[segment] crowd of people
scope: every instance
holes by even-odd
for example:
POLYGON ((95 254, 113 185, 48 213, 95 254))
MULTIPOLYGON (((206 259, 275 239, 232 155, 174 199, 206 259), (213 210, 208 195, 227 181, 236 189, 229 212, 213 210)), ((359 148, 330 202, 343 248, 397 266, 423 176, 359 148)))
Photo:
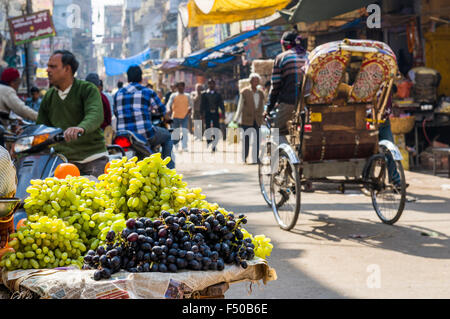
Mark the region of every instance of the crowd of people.
MULTIPOLYGON (((19 72, 11 67, 2 73, 0 85, 0 113, 6 119, 11 112, 31 122, 63 128, 66 143, 56 146, 56 150, 64 155, 79 168, 81 173, 96 176, 100 175, 108 159, 103 130, 110 125, 114 131, 129 130, 147 142, 149 146, 161 145, 163 157, 171 156, 174 148, 182 152, 188 151, 189 135, 198 129, 205 135, 207 146, 214 153, 217 145, 216 134, 207 134, 207 128, 220 129, 220 114, 225 114, 224 99, 217 89, 214 79, 208 79, 206 85, 198 83, 192 93, 185 93, 185 82, 173 83, 166 94, 160 89, 155 89, 152 84, 143 82, 142 71, 139 66, 131 66, 127 72, 128 84, 118 83, 117 91, 112 95, 104 91, 102 81, 97 73, 91 73, 82 81, 75 77, 79 63, 71 52, 64 50, 53 52, 48 63, 48 76, 51 88, 44 95, 36 88, 31 88, 31 96, 24 102, 17 95, 20 78, 19 72), (174 134, 163 127, 152 125, 152 116, 156 113, 160 114, 170 121, 174 134)), ((262 86, 260 75, 254 73, 250 75, 250 86, 239 92, 239 102, 233 121, 238 124, 245 130, 252 128, 257 142, 259 138, 259 129, 263 123, 263 114, 277 105, 279 114, 283 114, 279 121, 281 126, 294 108, 299 93, 291 89, 296 87, 294 73, 299 71, 304 62, 303 58, 295 58, 300 52, 295 48, 276 60, 271 88, 269 81, 262 86)), ((243 159, 247 160, 250 144, 249 137, 246 133, 243 145, 243 159)), ((288 51, 292 39, 285 36, 281 42, 288 51)), ((175 162, 171 161, 168 166, 174 168, 175 162)))
MULTIPOLYGON (((24 102, 18 97, 17 92, 21 80, 19 72, 13 67, 3 71, 0 78, 0 116, 3 125, 12 113, 29 121, 63 129, 66 142, 56 146, 54 149, 66 156, 68 160, 78 166, 82 174, 97 176, 101 174, 108 160, 108 155, 103 130, 110 125, 116 131, 125 130, 130 131, 148 143, 149 147, 160 145, 163 157, 172 157, 168 167, 176 167, 172 155, 173 148, 179 148, 181 152, 188 151, 189 134, 201 128, 211 152, 216 152, 217 134, 208 134, 208 128, 220 129, 220 113, 225 114, 224 100, 219 92, 213 79, 208 79, 206 87, 199 82, 192 93, 185 93, 185 82, 173 83, 166 94, 160 89, 155 89, 151 83, 144 84, 141 67, 135 65, 130 67, 127 72, 128 85, 120 82, 114 95, 104 92, 103 84, 97 73, 90 73, 85 80, 80 80, 75 77, 79 63, 71 52, 64 50, 53 52, 48 63, 48 76, 51 87, 42 98, 38 88, 32 88, 30 97, 24 102), (175 134, 171 134, 165 127, 152 125, 152 117, 158 113, 171 123, 175 134)), ((239 124, 245 131, 250 130, 250 134, 244 134, 243 149, 243 160, 247 162, 251 135, 256 141, 256 154, 259 154, 259 133, 265 117, 272 113, 272 127, 279 129, 280 138, 284 138, 288 133, 287 123, 293 116, 300 97, 300 86, 308 54, 301 44, 301 39, 296 30, 284 32, 281 40, 282 52, 275 58, 271 81, 263 84, 259 75, 255 73, 249 74, 250 85, 239 92, 238 106, 232 122, 239 124)), ((380 136, 393 141, 388 121, 380 128, 380 136)), ((398 177, 395 171, 391 171, 394 179, 398 177)))

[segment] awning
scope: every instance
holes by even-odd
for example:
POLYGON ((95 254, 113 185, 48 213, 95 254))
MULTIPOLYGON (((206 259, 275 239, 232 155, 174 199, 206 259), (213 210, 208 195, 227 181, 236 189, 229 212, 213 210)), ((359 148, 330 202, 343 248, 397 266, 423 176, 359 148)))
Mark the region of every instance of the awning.
POLYGON ((150 48, 141 53, 132 57, 124 59, 121 59, 105 57, 104 58, 105 73, 109 76, 113 76, 122 74, 127 72, 128 68, 133 65, 140 65, 149 60, 150 60, 150 48))
POLYGON ((230 61, 234 59, 236 55, 237 48, 233 47, 237 44, 247 39, 257 35, 261 32, 267 30, 271 28, 271 26, 262 26, 255 29, 239 35, 228 40, 220 44, 210 48, 200 50, 191 54, 190 56, 186 57, 183 63, 184 66, 198 68, 202 62, 208 60, 208 64, 209 67, 213 67, 218 63, 225 63, 230 61), (208 57, 217 52, 221 53, 223 54, 218 56, 213 59, 208 59, 208 57))
POLYGON ((341 1, 319 0, 299 0, 299 2, 296 6, 289 10, 282 10, 281 13, 289 23, 308 22, 312 22, 328 20, 334 17, 342 14, 351 11, 364 7, 374 2, 373 0, 345 0, 341 1))
POLYGON ((184 60, 183 59, 173 58, 171 59, 165 60, 155 66, 155 68, 159 70, 164 71, 172 70, 177 68, 181 65, 184 60))
POLYGON ((185 7, 180 7, 180 16, 185 27, 195 27, 203 25, 229 23, 241 21, 261 19, 272 15, 278 10, 285 8, 291 1, 291 0, 211 0, 190 0, 185 7))

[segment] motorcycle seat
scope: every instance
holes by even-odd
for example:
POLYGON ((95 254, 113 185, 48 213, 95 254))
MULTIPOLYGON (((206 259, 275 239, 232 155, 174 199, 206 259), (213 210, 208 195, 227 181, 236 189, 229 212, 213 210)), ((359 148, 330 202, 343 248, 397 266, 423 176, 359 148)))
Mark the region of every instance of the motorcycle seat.
POLYGON ((123 131, 117 131, 116 136, 122 136, 131 137, 132 141, 146 146, 147 142, 145 138, 145 137, 137 133, 131 131, 125 130, 121 130, 123 131))

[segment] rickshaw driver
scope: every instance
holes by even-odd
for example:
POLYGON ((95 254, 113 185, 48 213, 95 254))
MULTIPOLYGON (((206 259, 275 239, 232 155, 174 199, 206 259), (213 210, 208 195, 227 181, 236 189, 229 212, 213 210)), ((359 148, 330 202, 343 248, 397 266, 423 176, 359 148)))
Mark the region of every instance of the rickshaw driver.
POLYGON ((289 133, 287 123, 293 116, 296 109, 296 105, 300 98, 300 85, 303 79, 304 69, 307 57, 307 53, 301 44, 301 37, 295 29, 290 31, 286 31, 283 35, 281 40, 281 44, 283 52, 276 57, 274 63, 267 107, 264 116, 267 116, 271 111, 275 109, 276 113, 273 120, 272 127, 279 129, 280 138, 286 142, 286 135, 289 133))
MULTIPOLYGON (((393 143, 395 143, 392 132, 389 117, 392 113, 392 94, 388 99, 379 127, 379 140, 387 140, 393 143)), ((401 189, 401 178, 394 160, 391 153, 389 152, 386 154, 388 171, 394 185, 397 189, 401 189)), ((394 94, 396 91, 396 87, 394 84, 393 88, 394 94)), ((409 186, 409 184, 405 184, 405 188, 409 186)))

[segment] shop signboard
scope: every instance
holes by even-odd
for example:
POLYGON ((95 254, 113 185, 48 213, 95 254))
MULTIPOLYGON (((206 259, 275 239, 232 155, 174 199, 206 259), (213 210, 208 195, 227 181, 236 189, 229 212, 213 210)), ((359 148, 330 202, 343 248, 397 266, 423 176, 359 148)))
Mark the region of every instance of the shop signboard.
POLYGON ((53 24, 49 9, 31 14, 12 18, 8 19, 11 35, 15 45, 19 45, 41 39, 55 36, 56 33, 53 24))
POLYGON ((204 46, 205 48, 209 48, 215 46, 216 38, 216 25, 206 25, 204 26, 203 27, 203 38, 204 46))
POLYGON ((261 44, 262 46, 262 41, 260 36, 255 36, 257 37, 252 38, 245 42, 245 46, 244 46, 246 57, 247 60, 251 61, 262 58, 262 51, 261 44))
POLYGON ((242 21, 241 24, 241 30, 242 32, 254 30, 255 29, 255 25, 254 20, 248 20, 246 21, 242 21))

